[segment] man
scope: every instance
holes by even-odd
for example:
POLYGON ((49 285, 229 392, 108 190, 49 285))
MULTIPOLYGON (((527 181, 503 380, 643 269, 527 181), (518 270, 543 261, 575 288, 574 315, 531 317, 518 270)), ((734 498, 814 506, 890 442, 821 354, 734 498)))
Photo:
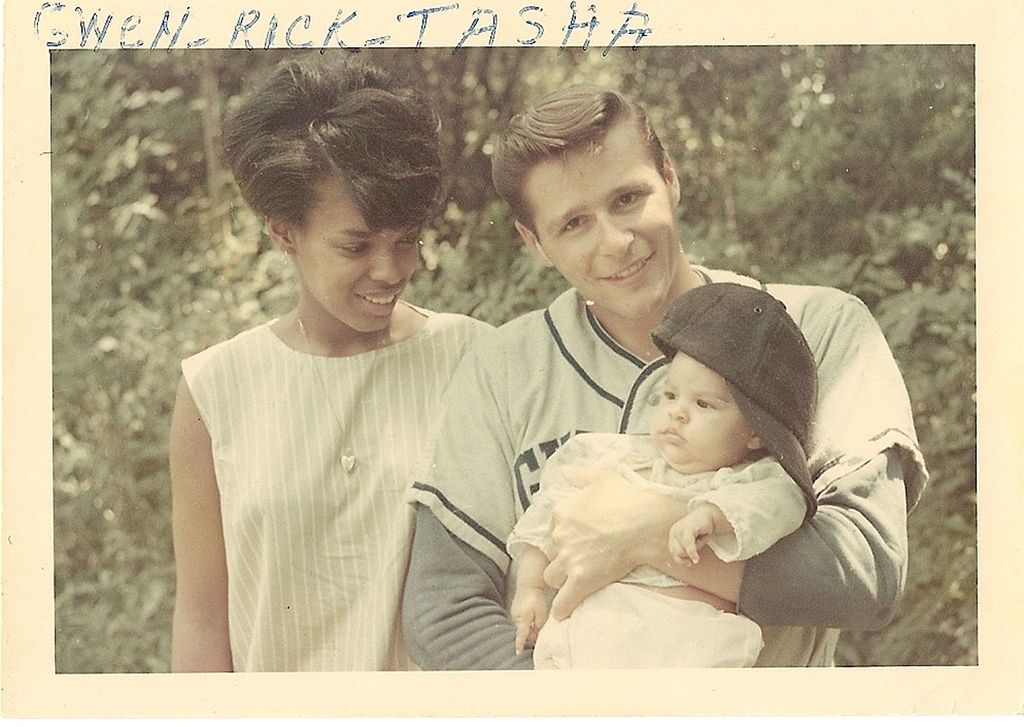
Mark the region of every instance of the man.
MULTIPOLYGON (((582 431, 643 432, 666 364, 649 337, 671 301, 684 291, 713 280, 762 285, 748 277, 691 266, 680 248, 673 214, 680 192, 674 168, 643 111, 613 92, 590 86, 558 91, 512 120, 494 153, 492 173, 496 187, 516 217, 516 227, 531 252, 573 285, 547 308, 509 322, 475 348, 458 369, 430 467, 413 488, 418 523, 404 596, 405 637, 413 660, 426 669, 531 668, 530 654, 514 654, 514 628, 506 613, 508 557, 503 547, 514 523, 529 504, 545 460, 573 434, 582 431)), ((763 626, 766 644, 757 665, 830 665, 840 628, 878 628, 888 623, 906 580, 906 511, 916 503, 927 477, 915 434, 905 387, 879 329, 862 303, 848 295, 826 288, 774 285, 763 287, 784 302, 813 350, 819 374, 819 400, 808 453, 819 507, 814 518, 763 554, 746 562, 725 564, 709 556, 684 571, 669 558, 667 529, 683 513, 677 501, 633 490, 614 478, 589 484, 557 511, 551 536, 557 552, 544 577, 558 590, 550 617, 565 618, 584 597, 645 563, 691 583, 692 599, 731 604, 763 626)))

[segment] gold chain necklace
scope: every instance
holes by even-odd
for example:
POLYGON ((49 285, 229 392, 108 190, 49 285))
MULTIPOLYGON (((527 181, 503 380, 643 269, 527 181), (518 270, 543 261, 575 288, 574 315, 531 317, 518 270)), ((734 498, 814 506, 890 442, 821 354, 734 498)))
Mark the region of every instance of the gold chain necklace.
MULTIPOLYGON (((339 425, 339 432, 344 432, 344 426, 333 405, 328 388, 317 364, 316 357, 313 353, 311 343, 300 315, 296 314, 300 331, 307 348, 307 353, 316 378, 319 384, 331 414, 339 425)), ((351 473, 357 465, 357 459, 354 453, 343 453, 340 458, 342 467, 347 473, 351 473)))

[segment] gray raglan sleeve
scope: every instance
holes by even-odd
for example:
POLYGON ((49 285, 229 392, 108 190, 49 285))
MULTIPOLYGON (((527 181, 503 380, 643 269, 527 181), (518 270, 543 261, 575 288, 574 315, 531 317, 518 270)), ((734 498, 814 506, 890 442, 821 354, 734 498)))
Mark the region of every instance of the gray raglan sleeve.
POLYGON ((417 505, 416 528, 403 599, 403 628, 407 648, 412 659, 424 670, 499 669, 532 669, 532 650, 517 656, 514 651, 515 629, 505 609, 505 574, 492 560, 456 538, 441 524, 428 507, 417 505))
POLYGON ((819 396, 812 434, 810 461, 818 503, 818 513, 795 532, 746 563, 738 601, 740 611, 762 624, 828 627, 844 629, 875 629, 884 627, 892 618, 906 583, 908 549, 906 519, 928 477, 916 439, 909 400, 900 372, 877 323, 860 300, 831 289, 802 289, 815 291, 808 306, 791 308, 800 311, 799 322, 818 364, 819 396))
POLYGON ((514 446, 508 432, 507 359, 500 341, 490 340, 475 347, 462 361, 450 383, 428 464, 409 492, 416 509, 416 526, 403 597, 403 631, 409 654, 420 667, 428 670, 532 668, 531 654, 514 655, 515 629, 506 609, 507 574, 510 563, 504 544, 515 522, 515 505, 510 460, 514 446))
POLYGON ((818 496, 818 510, 813 518, 796 531, 746 563, 738 601, 738 610, 763 625, 824 626, 845 629, 879 629, 892 619, 905 584, 907 562, 906 495, 899 455, 892 448, 865 463, 861 468, 832 482, 818 496))

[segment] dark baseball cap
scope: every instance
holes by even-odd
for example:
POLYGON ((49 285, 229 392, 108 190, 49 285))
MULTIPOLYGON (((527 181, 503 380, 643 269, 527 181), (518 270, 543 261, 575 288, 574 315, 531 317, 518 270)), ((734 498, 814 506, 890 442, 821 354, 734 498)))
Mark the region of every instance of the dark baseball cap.
POLYGON ((806 447, 817 394, 816 366, 808 344, 783 304, 773 296, 757 288, 733 283, 711 283, 687 291, 671 303, 663 319, 652 335, 655 344, 668 358, 682 352, 716 372, 726 381, 737 404, 763 445, 800 487, 806 501, 806 517, 810 518, 816 510, 816 501, 807 464, 806 447))

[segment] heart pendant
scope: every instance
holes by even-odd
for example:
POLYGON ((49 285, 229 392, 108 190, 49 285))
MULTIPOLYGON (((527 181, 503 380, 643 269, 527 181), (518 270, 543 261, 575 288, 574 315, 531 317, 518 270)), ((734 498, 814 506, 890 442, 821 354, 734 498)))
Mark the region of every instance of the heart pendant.
POLYGON ((351 473, 354 469, 356 465, 356 460, 355 456, 351 455, 343 455, 341 458, 341 462, 343 467, 345 471, 351 473))

